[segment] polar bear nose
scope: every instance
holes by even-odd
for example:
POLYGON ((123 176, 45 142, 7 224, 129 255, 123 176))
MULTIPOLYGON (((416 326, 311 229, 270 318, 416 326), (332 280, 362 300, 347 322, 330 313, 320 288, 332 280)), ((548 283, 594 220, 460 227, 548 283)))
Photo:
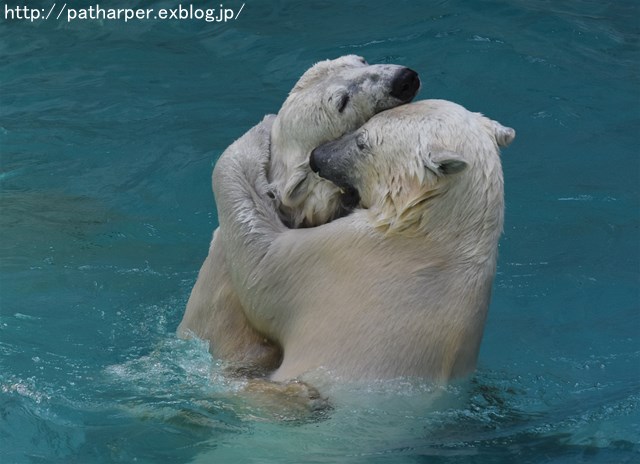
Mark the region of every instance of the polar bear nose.
POLYGON ((392 82, 390 95, 393 97, 398 99, 403 102, 408 102, 414 98, 420 87, 420 81, 418 73, 409 68, 403 68, 397 73, 392 82))
POLYGON ((312 150, 309 159, 309 166, 312 171, 322 177, 333 182, 338 186, 343 187, 348 184, 342 164, 336 155, 336 144, 342 140, 340 138, 336 141, 329 142, 312 150))

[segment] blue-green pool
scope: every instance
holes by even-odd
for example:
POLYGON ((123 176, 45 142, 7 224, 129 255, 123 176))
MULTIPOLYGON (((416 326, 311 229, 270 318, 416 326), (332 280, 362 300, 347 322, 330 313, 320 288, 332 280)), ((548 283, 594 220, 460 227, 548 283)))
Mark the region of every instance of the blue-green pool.
MULTIPOLYGON (((54 2, 28 2, 43 13, 39 19, 17 19, 14 1, 0 7, 0 459, 1 463, 130 463, 190 462, 213 463, 611 463, 640 461, 640 135, 640 6, 635 0, 608 2, 594 0, 286 1, 226 1, 223 6, 241 14, 225 22, 167 19, 130 20, 90 19, 70 21, 54 2), (210 186, 211 167, 222 151, 266 113, 276 112, 299 75, 316 61, 352 53, 362 55, 371 63, 393 62, 419 70, 424 85, 418 98, 447 98, 517 129, 517 140, 503 155, 506 189, 506 220, 493 299, 476 376, 442 389, 408 380, 343 387, 340 403, 322 417, 292 421, 280 420, 237 394, 242 382, 225 378, 203 343, 177 340, 174 334, 217 221, 210 186)), ((176 9, 180 3, 170 0, 123 5, 133 7, 176 9)), ((220 8, 220 3, 192 2, 196 8, 220 8)), ((66 8, 88 8, 91 3, 75 2, 66 8)), ((123 6, 121 2, 104 2, 103 8, 123 6)))

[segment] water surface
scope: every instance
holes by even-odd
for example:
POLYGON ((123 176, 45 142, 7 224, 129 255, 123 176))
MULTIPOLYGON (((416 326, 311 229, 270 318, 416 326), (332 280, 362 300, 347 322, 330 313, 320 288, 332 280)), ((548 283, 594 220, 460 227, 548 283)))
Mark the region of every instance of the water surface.
MULTIPOLYGON (((276 462, 421 463, 636 462, 640 460, 639 233, 640 58, 637 2, 561 1, 331 1, 246 3, 238 20, 222 23, 198 21, 0 21, 0 451, 3 463, 76 462, 276 462), (220 152, 267 113, 276 112, 299 75, 317 60, 358 53, 372 63, 399 63, 419 70, 424 84, 419 98, 447 98, 517 129, 517 141, 503 153, 506 188, 506 220, 493 299, 476 376, 442 388, 407 380, 335 388, 329 392, 337 400, 332 411, 301 420, 269 411, 239 395, 243 382, 226 378, 203 343, 179 341, 173 336, 217 222, 210 184, 211 169, 220 152)), ((177 2, 151 2, 150 7, 177 7, 177 2)), ((48 10, 52 3, 31 2, 48 10)))

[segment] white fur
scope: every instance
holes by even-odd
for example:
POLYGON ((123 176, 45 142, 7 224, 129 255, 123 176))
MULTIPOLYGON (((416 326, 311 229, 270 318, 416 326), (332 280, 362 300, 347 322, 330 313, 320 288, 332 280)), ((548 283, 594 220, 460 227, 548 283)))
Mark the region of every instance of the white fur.
POLYGON ((508 144, 515 132, 449 101, 425 101, 389 110, 377 115, 360 129, 364 148, 358 148, 348 135, 333 144, 339 164, 354 170, 346 173, 361 195, 363 209, 319 227, 293 230, 281 225, 276 204, 266 196, 269 136, 274 119, 266 119, 225 151, 214 171, 214 187, 231 277, 251 324, 283 347, 285 359, 272 376, 273 381, 302 377, 306 372, 323 367, 342 379, 378 379, 412 375, 441 381, 466 374, 474 369, 486 318, 495 271, 498 240, 503 222, 503 182, 498 146, 508 144))

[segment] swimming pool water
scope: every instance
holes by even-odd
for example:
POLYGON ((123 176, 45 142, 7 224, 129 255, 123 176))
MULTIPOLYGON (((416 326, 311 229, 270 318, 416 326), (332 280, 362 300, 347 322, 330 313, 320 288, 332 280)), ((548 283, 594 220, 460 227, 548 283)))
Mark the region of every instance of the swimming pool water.
MULTIPOLYGON (((108 21, 20 20, 0 16, 0 457, 2 463, 71 462, 278 462, 419 463, 640 462, 640 261, 639 216, 640 39, 638 2, 500 0, 248 2, 236 20, 220 23, 191 20, 108 21), (202 342, 178 340, 173 336, 217 222, 210 186, 211 167, 222 151, 266 113, 276 112, 299 75, 317 60, 358 53, 372 63, 393 62, 419 70, 424 85, 418 98, 447 98, 517 129, 517 139, 503 154, 506 189, 506 219, 493 298, 476 376, 443 388, 406 380, 328 389, 339 400, 329 412, 290 421, 239 394, 243 382, 226 378, 202 342)), ((177 8, 178 1, 150 1, 144 7, 177 8)), ((48 11, 51 2, 29 2, 48 11)), ((200 8, 219 5, 193 1, 200 8)), ((225 2, 238 11, 242 2, 225 2)))

